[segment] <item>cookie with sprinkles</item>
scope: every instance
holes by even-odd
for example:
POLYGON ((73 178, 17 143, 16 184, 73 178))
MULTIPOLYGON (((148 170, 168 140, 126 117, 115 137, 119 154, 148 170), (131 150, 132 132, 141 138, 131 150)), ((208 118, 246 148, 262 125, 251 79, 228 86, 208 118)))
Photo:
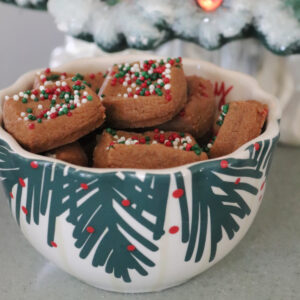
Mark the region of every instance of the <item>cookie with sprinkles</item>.
POLYGON ((196 76, 189 76, 185 79, 187 79, 188 95, 187 103, 181 112, 171 120, 164 124, 157 126, 161 129, 169 131, 182 131, 191 133, 195 138, 200 138, 206 135, 211 129, 214 121, 216 110, 216 104, 213 87, 210 81, 200 77, 196 76))
POLYGON ((88 166, 88 159, 86 154, 81 146, 79 142, 73 142, 75 143, 68 144, 50 151, 50 152, 45 153, 46 156, 58 159, 75 165, 84 166, 88 166))
POLYGON ((10 97, 5 97, 3 109, 3 119, 6 130, 14 136, 17 141, 27 149, 35 153, 44 152, 71 143, 75 141, 99 127, 104 123, 105 115, 105 109, 96 93, 82 82, 78 80, 74 82, 70 79, 60 81, 56 81, 55 85, 47 87, 41 86, 37 89, 29 90, 21 92, 10 97))
POLYGON ((156 130, 143 133, 137 133, 121 131, 116 131, 108 127, 102 134, 94 151, 94 167, 103 168, 128 168, 151 169, 156 169, 173 167, 200 161, 207 159, 207 155, 199 146, 191 135, 185 133, 167 132, 156 130))
POLYGON ((82 81, 85 85, 89 86, 92 90, 98 94, 99 91, 104 81, 104 77, 102 73, 103 72, 90 73, 86 74, 76 73, 70 73, 53 71, 49 68, 46 69, 42 71, 37 72, 34 80, 33 89, 38 89, 40 85, 47 86, 53 85, 57 82, 55 81, 67 80, 65 79, 70 79, 74 82, 78 80, 82 81))
POLYGON ((268 106, 259 102, 252 100, 246 101, 238 101, 223 105, 217 121, 218 131, 213 139, 209 144, 207 148, 210 157, 214 158, 226 155, 231 153, 238 149, 239 147, 260 135, 268 114, 268 106))
POLYGON ((187 100, 187 86, 180 58, 173 59, 168 58, 159 60, 147 60, 139 62, 129 63, 125 63, 113 66, 109 71, 105 81, 100 91, 99 95, 103 103, 107 110, 108 121, 111 126, 118 128, 141 128, 155 126, 170 120, 182 110, 187 100))

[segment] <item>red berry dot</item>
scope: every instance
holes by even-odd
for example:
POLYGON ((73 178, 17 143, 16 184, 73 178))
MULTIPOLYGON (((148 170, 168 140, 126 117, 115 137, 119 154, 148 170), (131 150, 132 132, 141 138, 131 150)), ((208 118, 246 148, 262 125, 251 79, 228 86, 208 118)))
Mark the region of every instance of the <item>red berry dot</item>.
POLYGON ((177 226, 172 226, 171 228, 170 226, 169 232, 170 234, 174 234, 178 232, 179 231, 179 227, 177 226))
POLYGON ((28 213, 28 211, 26 207, 24 206, 22 206, 22 210, 25 215, 29 214, 28 213))
POLYGON ((88 188, 89 188, 87 184, 83 183, 80 184, 80 185, 83 190, 88 190, 88 188))
POLYGON ((220 164, 221 168, 226 169, 224 168, 228 168, 228 161, 226 160, 222 160, 220 164))
POLYGON ((21 178, 19 178, 19 182, 22 187, 25 187, 26 185, 23 179, 21 178))
POLYGON ((127 248, 127 250, 131 252, 135 250, 137 248, 133 245, 128 245, 127 248))
POLYGON ((236 185, 240 183, 241 179, 239 178, 237 178, 235 182, 236 185))
POLYGON ((178 189, 173 192, 173 197, 175 198, 179 198, 183 196, 184 192, 184 190, 182 189, 178 189))
POLYGON ((260 144, 259 143, 255 143, 254 146, 254 147, 257 152, 260 148, 260 144))
POLYGON ((95 231, 94 227, 90 226, 89 225, 86 229, 87 232, 90 233, 94 233, 95 231))
POLYGON ((36 161, 32 161, 30 164, 30 166, 34 169, 38 168, 38 163, 36 161))
POLYGON ((52 240, 51 245, 52 247, 57 248, 57 244, 53 241, 52 240))
POLYGON ((130 206, 131 202, 130 200, 124 199, 125 200, 121 200, 123 201, 121 202, 123 206, 127 207, 130 206))

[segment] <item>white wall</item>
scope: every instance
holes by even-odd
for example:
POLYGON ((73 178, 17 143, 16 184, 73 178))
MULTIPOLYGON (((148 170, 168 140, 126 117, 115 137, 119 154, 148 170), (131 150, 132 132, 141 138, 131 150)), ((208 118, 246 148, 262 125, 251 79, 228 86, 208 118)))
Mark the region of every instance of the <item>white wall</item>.
POLYGON ((55 47, 63 43, 63 34, 57 30, 53 20, 48 14, 44 12, 22 9, 15 6, 0 3, 0 89, 4 88, 12 83, 21 75, 25 72, 35 68, 47 66, 49 61, 50 53, 55 47))

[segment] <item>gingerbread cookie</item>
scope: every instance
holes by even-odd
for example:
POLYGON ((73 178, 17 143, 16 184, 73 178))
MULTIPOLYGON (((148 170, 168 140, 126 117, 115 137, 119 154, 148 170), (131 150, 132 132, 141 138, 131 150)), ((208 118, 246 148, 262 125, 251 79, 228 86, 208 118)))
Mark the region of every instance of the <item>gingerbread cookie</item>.
POLYGON ((52 157, 72 164, 82 166, 87 166, 88 164, 88 159, 86 154, 83 149, 79 143, 80 142, 76 142, 69 144, 55 149, 47 153, 46 152, 46 156, 52 157))
POLYGON ((187 86, 180 58, 174 59, 169 59, 157 61, 153 60, 148 60, 141 62, 114 65, 107 77, 101 89, 99 94, 102 101, 107 110, 108 121, 111 126, 118 128, 141 128, 155 126, 170 120, 182 110, 187 100, 187 86))
POLYGON ((77 74, 62 72, 64 73, 56 72, 52 71, 49 67, 43 71, 42 72, 40 71, 36 74, 34 82, 33 89, 37 89, 40 87, 39 86, 43 85, 47 87, 53 85, 58 81, 69 79, 72 79, 73 82, 76 82, 78 80, 82 81, 83 83, 89 87, 90 87, 97 95, 104 81, 104 77, 102 73, 101 72, 95 73, 84 74, 76 73, 77 74))
POLYGON ((196 76, 186 76, 187 81, 188 91, 188 98, 187 103, 181 112, 171 120, 164 124, 157 126, 163 130, 174 131, 181 131, 188 132, 196 138, 200 138, 204 136, 211 130, 213 123, 216 110, 216 105, 213 87, 210 81, 200 77, 196 76))
POLYGON ((268 106, 253 100, 248 101, 240 101, 232 102, 223 106, 222 106, 219 118, 217 122, 218 130, 217 134, 208 145, 209 156, 212 158, 223 156, 231 153, 238 149, 239 147, 260 135, 268 113, 268 106))
POLYGON ((35 153, 44 152, 75 141, 99 127, 104 122, 105 116, 105 110, 98 96, 88 87, 79 80, 74 82, 70 79, 63 81, 56 81, 55 86, 49 87, 41 86, 37 89, 25 91, 11 97, 6 95, 3 108, 3 119, 6 130, 14 136, 17 141, 27 149, 35 153))
POLYGON ((199 161, 206 160, 207 156, 198 145, 193 137, 187 134, 182 133, 166 132, 156 130, 143 133, 132 133, 110 129, 106 129, 100 137, 94 152, 94 167, 103 168, 129 168, 156 169, 173 167, 199 161))

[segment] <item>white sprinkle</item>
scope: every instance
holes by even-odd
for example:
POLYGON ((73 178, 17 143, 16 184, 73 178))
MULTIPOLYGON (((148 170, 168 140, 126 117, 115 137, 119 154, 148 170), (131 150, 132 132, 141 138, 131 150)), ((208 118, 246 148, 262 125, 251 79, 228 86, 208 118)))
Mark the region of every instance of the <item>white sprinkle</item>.
POLYGON ((179 146, 179 149, 182 150, 184 149, 184 146, 179 146))
POLYGON ((39 104, 38 107, 38 109, 43 109, 43 105, 39 104))
POLYGON ((134 97, 134 99, 137 99, 138 97, 139 96, 135 94, 134 97))
POLYGON ((70 97, 69 94, 65 94, 64 98, 67 99, 70 97))
POLYGON ((209 149, 213 146, 212 145, 211 143, 208 143, 207 146, 209 149))
POLYGON ((14 95, 13 98, 16 102, 17 101, 19 100, 19 96, 18 95, 14 95))
POLYGON ((130 145, 131 143, 131 138, 130 138, 125 141, 125 145, 130 145))
POLYGON ((166 84, 164 87, 165 90, 169 90, 171 88, 171 84, 166 84))
POLYGON ((121 97, 122 96, 121 93, 117 93, 119 94, 116 96, 121 97))
POLYGON ((150 90, 154 90, 155 88, 155 87, 152 83, 149 87, 150 90))
POLYGON ((40 91, 41 91, 45 90, 45 87, 43 86, 41 86, 39 87, 40 91))
POLYGON ((6 101, 9 100, 10 97, 9 96, 5 96, 5 99, 6 101))
POLYGON ((30 98, 29 97, 29 95, 28 94, 24 94, 23 98, 24 97, 26 99, 30 98))
POLYGON ((132 83, 131 86, 133 88, 137 87, 136 86, 136 83, 132 83))
POLYGON ((27 116, 26 115, 26 113, 25 112, 21 112, 20 116, 23 117, 27 116))
POLYGON ((127 90, 127 92, 131 92, 132 90, 132 88, 128 87, 127 90))
POLYGON ((118 135, 114 135, 113 137, 114 139, 118 139, 119 138, 118 135))
POLYGON ((21 121, 23 119, 19 117, 18 120, 19 121, 21 121))
POLYGON ((165 72, 167 74, 171 73, 171 70, 170 69, 166 69, 165 72))
POLYGON ((33 94, 29 97, 33 100, 35 99, 35 95, 33 94))
POLYGON ((77 107, 80 107, 82 105, 79 103, 77 103, 77 107))
POLYGON ((24 95, 23 91, 22 93, 21 91, 19 94, 20 97, 23 97, 24 95))
POLYGON ((150 75, 153 74, 153 69, 150 69, 148 72, 150 75))
POLYGON ((168 63, 164 66, 166 66, 166 68, 171 68, 171 64, 168 63))
POLYGON ((157 82, 159 84, 163 82, 163 80, 162 79, 158 79, 157 82))
POLYGON ((88 92, 86 91, 84 91, 83 94, 84 96, 88 96, 88 92))
POLYGON ((168 75, 165 75, 165 77, 171 79, 171 75, 170 74, 166 74, 168 75))
POLYGON ((176 149, 180 148, 178 146, 173 144, 173 148, 176 149))
POLYGON ((128 84, 125 80, 123 83, 124 88, 125 87, 129 85, 128 84))
POLYGON ((60 79, 63 80, 67 79, 66 78, 66 76, 62 75, 61 75, 60 79))
POLYGON ((40 74, 40 79, 42 79, 46 78, 46 77, 43 73, 41 76, 40 74))
POLYGON ((27 116, 26 118, 25 116, 24 121, 28 121, 29 120, 27 116))
POLYGON ((49 116, 51 114, 49 110, 46 114, 49 116))
POLYGON ((52 113, 56 112, 55 106, 54 108, 53 106, 50 110, 51 114, 52 113))
POLYGON ((66 86, 67 84, 64 80, 62 83, 62 86, 66 86))
POLYGON ((56 109, 60 109, 61 108, 59 104, 56 104, 56 107, 55 105, 56 109))
POLYGON ((128 94, 125 93, 123 96, 124 98, 128 98, 128 94))
POLYGON ((159 132, 162 134, 165 132, 162 130, 159 132))
POLYGON ((153 144, 157 144, 158 142, 154 140, 152 143, 153 144))
POLYGON ((83 98, 81 102, 83 103, 87 103, 87 99, 85 98, 83 98))
POLYGON ((56 81, 56 86, 59 86, 57 87, 61 86, 61 82, 60 81, 56 81))

